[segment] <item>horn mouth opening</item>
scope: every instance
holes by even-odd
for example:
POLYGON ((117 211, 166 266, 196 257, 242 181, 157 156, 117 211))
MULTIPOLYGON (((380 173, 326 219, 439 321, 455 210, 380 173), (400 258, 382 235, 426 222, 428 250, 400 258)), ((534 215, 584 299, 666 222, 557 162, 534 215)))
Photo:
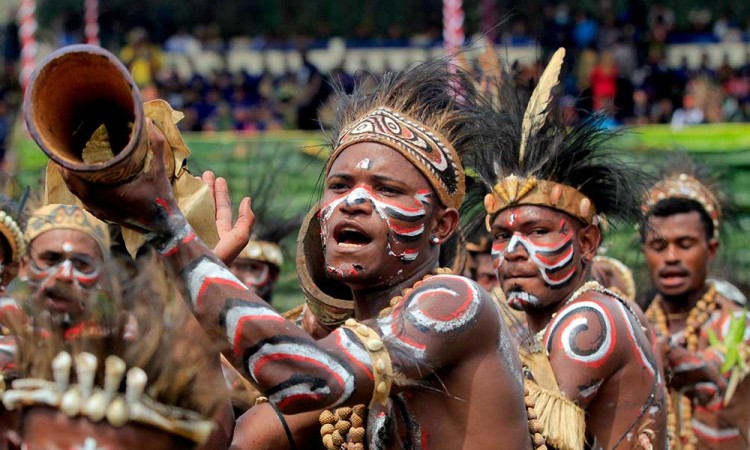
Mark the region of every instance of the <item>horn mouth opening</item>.
POLYGON ((41 148, 54 162, 67 169, 77 172, 95 172, 118 166, 125 160, 143 157, 139 163, 143 164, 147 143, 144 134, 144 113, 139 91, 125 66, 112 54, 98 47, 89 45, 74 45, 53 52, 39 65, 32 75, 24 102, 24 114, 28 129, 32 137, 41 148), (114 157, 102 162, 90 163, 84 162, 83 151, 88 141, 101 125, 105 125, 114 157))

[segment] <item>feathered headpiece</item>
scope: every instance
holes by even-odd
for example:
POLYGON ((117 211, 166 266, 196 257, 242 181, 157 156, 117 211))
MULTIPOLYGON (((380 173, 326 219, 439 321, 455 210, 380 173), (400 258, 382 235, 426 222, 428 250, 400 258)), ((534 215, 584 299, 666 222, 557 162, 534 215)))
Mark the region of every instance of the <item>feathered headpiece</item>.
POLYGON ((482 182, 466 203, 464 214, 471 218, 483 213, 488 229, 494 216, 506 208, 517 205, 537 205, 560 210, 587 224, 598 224, 598 214, 605 214, 610 221, 624 220, 633 221, 638 220, 642 179, 639 171, 621 162, 605 145, 614 134, 600 126, 602 118, 594 115, 568 128, 555 113, 554 89, 557 85, 565 52, 562 48, 555 53, 527 102, 524 94, 515 87, 506 72, 498 81, 500 94, 485 97, 485 113, 475 132, 483 136, 485 144, 481 150, 473 155, 470 165, 482 182))
POLYGON ((681 198, 697 202, 704 210, 713 223, 713 237, 718 237, 723 213, 732 207, 729 199, 719 186, 717 179, 707 172, 705 168, 697 166, 686 154, 678 154, 669 159, 660 170, 659 179, 648 191, 641 209, 645 216, 661 201, 673 198, 681 198))
POLYGON ((469 104, 476 90, 465 72, 442 59, 438 59, 416 65, 401 72, 387 72, 373 90, 363 85, 356 86, 352 94, 347 94, 341 86, 336 88, 339 100, 331 141, 332 152, 325 169, 326 173, 337 156, 348 147, 359 142, 376 142, 387 146, 399 152, 424 174, 436 192, 443 205, 458 208, 462 203, 465 193, 464 172, 460 156, 480 144, 471 133, 476 116, 474 110, 461 106, 469 104))

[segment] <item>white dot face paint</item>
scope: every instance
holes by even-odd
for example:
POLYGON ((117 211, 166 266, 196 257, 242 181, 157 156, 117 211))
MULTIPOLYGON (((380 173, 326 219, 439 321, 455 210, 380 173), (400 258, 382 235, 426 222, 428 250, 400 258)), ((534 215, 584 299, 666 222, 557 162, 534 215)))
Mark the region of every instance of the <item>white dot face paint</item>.
POLYGON ((355 167, 359 169, 366 170, 370 170, 371 166, 372 168, 372 163, 370 159, 366 158, 357 163, 355 167))
POLYGON ((69 253, 73 251, 73 246, 70 242, 66 241, 62 243, 62 249, 67 253, 69 253))

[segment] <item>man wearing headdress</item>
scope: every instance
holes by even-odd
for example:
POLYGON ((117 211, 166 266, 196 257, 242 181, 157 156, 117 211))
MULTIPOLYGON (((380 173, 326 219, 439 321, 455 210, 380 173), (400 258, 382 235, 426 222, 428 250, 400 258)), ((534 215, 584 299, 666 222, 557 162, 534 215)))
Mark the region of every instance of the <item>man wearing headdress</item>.
POLYGON ((476 212, 476 220, 484 220, 493 237, 492 251, 500 284, 511 308, 525 312, 526 336, 521 338, 521 358, 536 383, 531 391, 550 446, 560 449, 579 450, 587 440, 591 448, 666 448, 664 384, 651 342, 632 305, 590 279, 590 267, 601 241, 598 214, 606 214, 610 221, 637 220, 639 211, 640 175, 636 170, 623 164, 603 147, 609 134, 592 119, 568 128, 554 117, 551 91, 557 84, 565 50, 560 49, 551 59, 527 105, 509 81, 501 83, 501 102, 489 102, 481 128, 487 144, 476 156, 473 167, 483 182, 483 188, 466 207, 476 212))
MULTIPOLYGON (((356 316, 318 342, 290 323, 249 290, 220 263, 192 231, 176 205, 160 162, 163 142, 152 138, 153 166, 137 178, 139 196, 130 187, 92 187, 70 173, 64 173, 68 185, 96 214, 145 232, 180 279, 186 299, 205 328, 262 390, 273 407, 285 414, 334 408, 321 414, 323 442, 327 448, 410 448, 453 449, 464 446, 478 449, 528 448, 533 444, 528 432, 539 429, 528 422, 519 364, 493 300, 475 282, 437 270, 440 245, 454 233, 464 192, 464 173, 458 155, 479 143, 473 139, 476 116, 471 105, 472 90, 459 74, 451 74, 443 61, 423 64, 402 73, 388 75, 374 91, 343 95, 332 155, 325 169, 325 187, 319 217, 326 272, 352 290, 356 316), (141 215, 125 217, 122 207, 113 208, 112 197, 141 215), (461 89, 461 102, 456 102, 456 88, 461 89)), ((543 445, 543 437, 536 433, 536 444, 543 445)))
MULTIPOLYGON (((205 354, 209 350, 199 334, 184 334, 187 319, 192 317, 169 298, 173 294, 154 258, 144 258, 139 265, 141 272, 126 286, 121 284, 107 296, 86 304, 79 317, 97 332, 81 333, 73 337, 48 323, 47 305, 40 303, 30 304, 31 320, 28 326, 16 326, 14 330, 19 342, 16 370, 0 384, 2 403, 9 410, 4 419, 15 413, 18 419, 11 440, 27 450, 69 449, 92 450, 130 450, 136 448, 190 450, 207 443, 216 425, 210 418, 224 401, 211 373, 205 354), (127 333, 133 325, 149 333, 127 333)), ((74 246, 68 259, 85 250, 74 246)))
POLYGON ((719 248, 719 230, 722 218, 723 196, 707 175, 685 157, 670 162, 657 183, 649 190, 643 207, 644 217, 640 232, 643 252, 657 296, 652 300, 646 312, 658 334, 665 350, 671 402, 670 431, 673 435, 674 448, 695 449, 746 449, 749 445, 750 411, 747 406, 750 393, 750 383, 745 377, 748 357, 747 344, 750 332, 745 323, 747 314, 741 306, 722 295, 713 282, 707 281, 708 272, 719 248))
POLYGON ((51 204, 42 207, 32 213, 28 220, 25 232, 25 237, 29 250, 21 265, 21 275, 28 280, 29 285, 33 290, 31 298, 46 307, 56 323, 71 333, 76 333, 82 325, 79 320, 83 312, 84 300, 94 294, 100 283, 107 276, 103 273, 110 256, 110 237, 107 225, 83 209, 74 205, 51 204))
MULTIPOLYGON (((117 289, 116 277, 121 275, 109 272, 113 263, 112 259, 110 233, 107 225, 82 208, 74 205, 48 204, 34 211, 28 219, 24 235, 29 253, 22 259, 20 273, 22 278, 26 280, 31 291, 28 296, 29 308, 37 314, 41 313, 50 318, 48 325, 63 333, 65 339, 75 340, 81 336, 98 333, 95 324, 87 320, 91 315, 87 308, 97 304, 99 293, 117 289)), ((220 410, 216 418, 223 425, 217 428, 210 441, 214 446, 227 441, 231 432, 231 412, 225 408, 220 410)), ((17 344, 17 336, 8 336, 9 341, 0 341, 0 350, 6 350, 13 357, 17 344)), ((220 378, 217 359, 208 369, 209 376, 220 378)), ((19 310, 15 318, 16 322, 26 322, 35 320, 19 310)), ((201 332, 197 324, 193 322, 185 326, 201 332)), ((203 355, 207 361, 212 361, 211 353, 203 355)), ((128 330, 131 334, 139 330, 128 330)))

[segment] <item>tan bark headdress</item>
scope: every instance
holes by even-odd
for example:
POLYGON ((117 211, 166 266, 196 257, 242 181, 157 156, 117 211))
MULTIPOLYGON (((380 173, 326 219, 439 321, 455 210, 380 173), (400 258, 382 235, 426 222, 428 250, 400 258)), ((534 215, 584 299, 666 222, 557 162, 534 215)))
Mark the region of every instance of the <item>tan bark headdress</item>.
POLYGON ((103 255, 110 255, 110 237, 107 225, 82 208, 74 205, 50 204, 42 207, 33 212, 28 220, 24 235, 26 242, 31 243, 35 238, 44 233, 56 229, 70 229, 82 232, 95 240, 103 255))
MULTIPOLYGON (((185 332, 189 316, 178 300, 172 297, 175 291, 154 259, 143 258, 139 262, 140 273, 134 277, 128 276, 127 286, 115 281, 113 275, 106 295, 99 296, 85 308, 85 317, 81 322, 94 329, 96 333, 65 334, 32 305, 31 325, 16 324, 13 334, 18 337, 18 350, 15 357, 16 369, 11 382, 3 385, 7 390, 0 389, 0 398, 7 409, 33 413, 37 407, 52 408, 73 419, 83 418, 95 423, 107 424, 117 431, 128 424, 137 424, 190 440, 199 446, 205 443, 215 427, 212 416, 226 396, 222 391, 223 380, 210 378, 206 356, 209 347, 200 334, 185 332)), ((125 270, 108 270, 110 274, 122 274, 125 270)))

